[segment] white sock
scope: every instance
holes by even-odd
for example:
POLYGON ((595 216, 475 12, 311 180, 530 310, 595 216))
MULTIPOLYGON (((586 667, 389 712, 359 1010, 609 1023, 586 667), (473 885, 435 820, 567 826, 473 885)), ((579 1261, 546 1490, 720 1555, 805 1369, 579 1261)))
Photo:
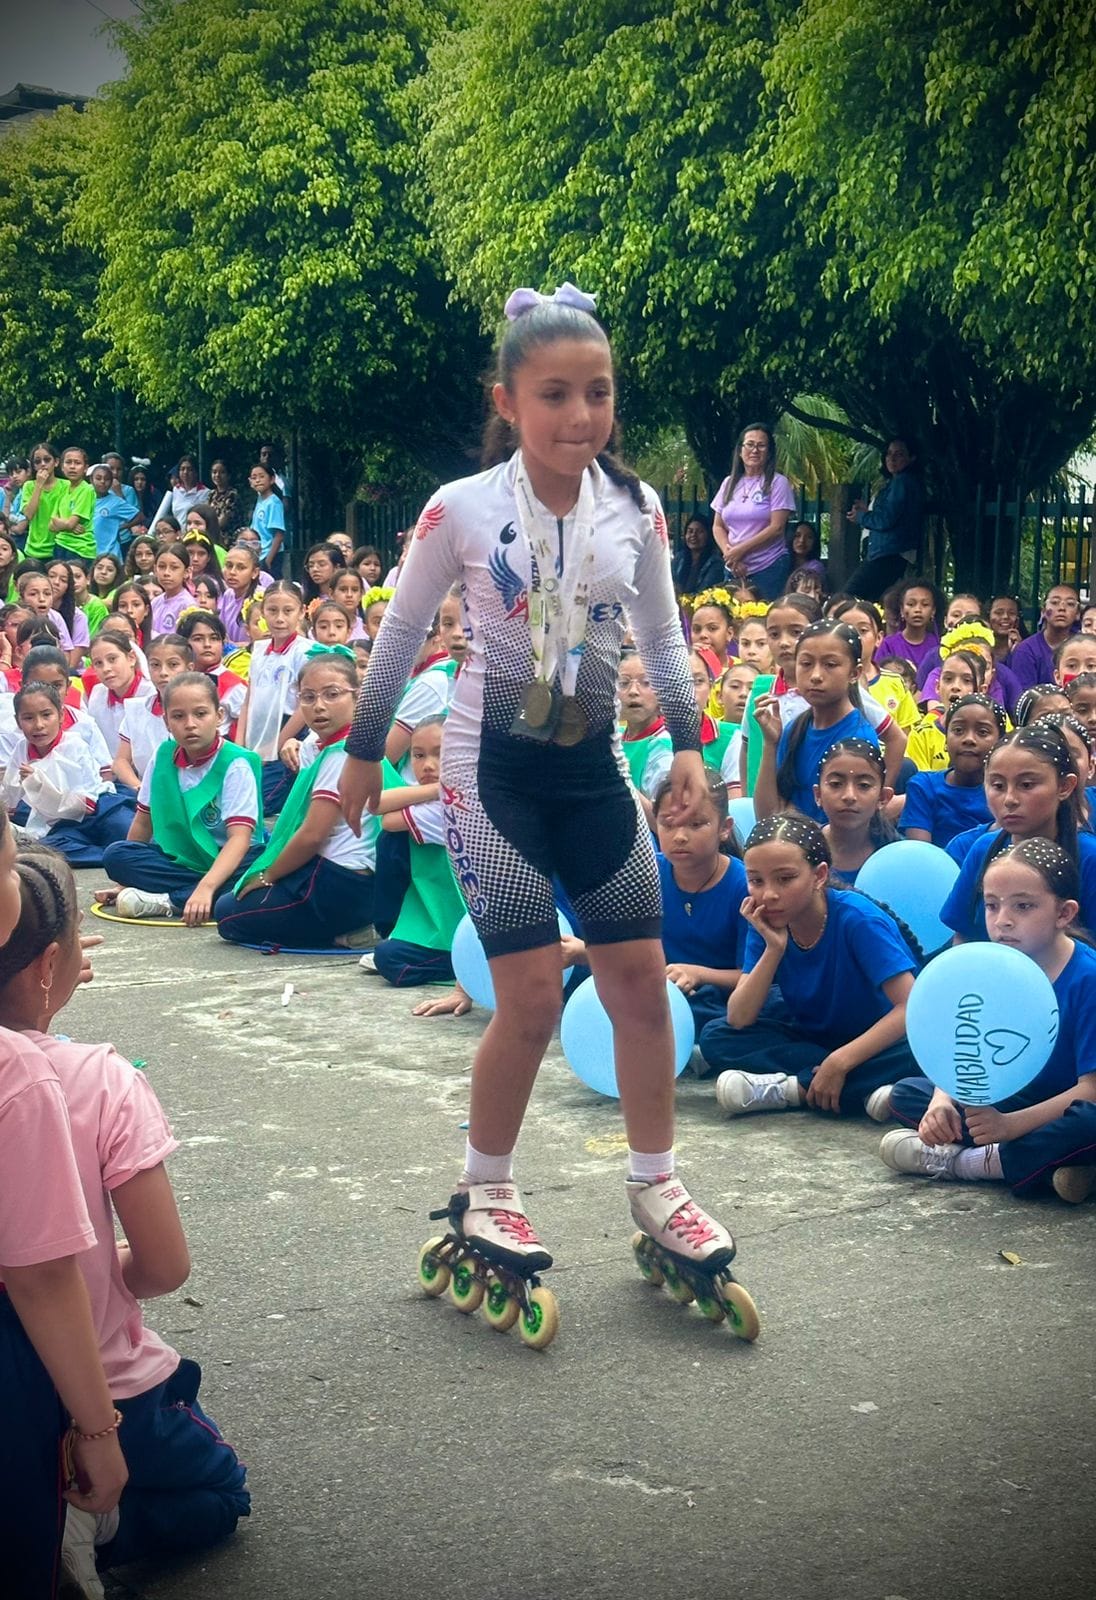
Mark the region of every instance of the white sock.
POLYGON ((965 1148, 957 1155, 954 1168, 956 1178, 971 1181, 1002 1181, 1004 1176, 1000 1160, 999 1145, 994 1143, 984 1147, 965 1148))
POLYGON ((673 1175, 675 1168, 674 1148, 656 1153, 637 1152, 629 1147, 628 1153, 629 1163, 629 1181, 644 1182, 650 1184, 673 1175))
POLYGON ((466 1153, 463 1173, 460 1181, 461 1185, 468 1185, 511 1180, 513 1173, 513 1151, 500 1155, 486 1154, 475 1149, 469 1140, 466 1140, 466 1153))

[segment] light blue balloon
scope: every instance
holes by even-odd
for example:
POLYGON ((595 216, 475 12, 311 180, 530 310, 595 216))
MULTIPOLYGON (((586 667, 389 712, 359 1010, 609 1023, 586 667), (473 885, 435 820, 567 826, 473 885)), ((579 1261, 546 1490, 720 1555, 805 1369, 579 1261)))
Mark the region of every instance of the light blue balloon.
MULTIPOLYGON (((493 1011, 496 1004, 493 983, 487 958, 471 917, 466 912, 455 930, 451 953, 455 977, 476 1006, 493 1011)), ((574 930, 563 913, 557 911, 561 937, 573 935, 574 930)), ((570 978, 573 968, 569 967, 561 971, 561 991, 570 978)))
POLYGON ((955 1100, 970 1106, 997 1105, 1030 1084, 1049 1059, 1058 1033, 1058 1006, 1051 983, 1036 962, 1018 950, 990 943, 970 943, 949 949, 933 959, 916 979, 907 1006, 907 1034, 911 1050, 926 1076, 955 1100))
POLYGON ((756 823, 756 816, 753 798, 748 797, 740 797, 729 800, 729 813, 734 822, 740 842, 744 845, 746 840, 756 823))
POLYGON ((908 924, 927 956, 951 941, 953 931, 940 920, 940 913, 959 875, 959 866, 944 850, 926 841, 902 840, 885 846, 870 857, 857 874, 856 887, 887 905, 908 924))
MULTIPOLYGON (((560 1034, 564 1056, 578 1078, 589 1087, 604 1095, 619 1099, 614 1060, 612 1023, 597 994, 593 979, 580 985, 567 1001, 562 1014, 560 1034)), ((680 1076, 690 1058, 695 1042, 695 1024, 687 997, 667 979, 667 987, 674 1038, 675 1076, 680 1076)))

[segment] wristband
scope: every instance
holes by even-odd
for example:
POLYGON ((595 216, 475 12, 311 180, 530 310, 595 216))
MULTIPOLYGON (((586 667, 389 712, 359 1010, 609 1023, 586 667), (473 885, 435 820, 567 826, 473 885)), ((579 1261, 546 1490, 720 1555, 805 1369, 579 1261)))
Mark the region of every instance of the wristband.
POLYGON ((96 1432, 87 1433, 80 1430, 74 1420, 71 1431, 74 1437, 83 1442, 94 1442, 107 1437, 118 1430, 124 1420, 121 1412, 115 1407, 113 1422, 107 1427, 96 1432))

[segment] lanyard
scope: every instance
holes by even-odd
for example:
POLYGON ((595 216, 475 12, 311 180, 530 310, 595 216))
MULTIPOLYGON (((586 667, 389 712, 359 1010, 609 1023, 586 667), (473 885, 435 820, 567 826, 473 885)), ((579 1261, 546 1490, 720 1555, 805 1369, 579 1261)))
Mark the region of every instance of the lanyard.
POLYGON ((529 630, 536 677, 551 686, 558 672, 563 695, 573 696, 586 641, 594 536, 595 493, 591 473, 583 473, 568 554, 562 573, 557 572, 556 521, 536 501, 520 454, 514 487, 518 518, 532 560, 529 593, 529 630))

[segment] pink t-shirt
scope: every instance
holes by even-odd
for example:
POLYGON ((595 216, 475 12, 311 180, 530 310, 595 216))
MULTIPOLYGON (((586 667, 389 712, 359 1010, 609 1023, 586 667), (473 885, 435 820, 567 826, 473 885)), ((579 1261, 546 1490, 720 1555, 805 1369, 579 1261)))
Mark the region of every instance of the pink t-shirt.
POLYGON ((0 1264, 9 1267, 25 1267, 88 1251, 96 1242, 73 1151, 68 1108, 55 1069, 34 1042, 21 1034, 0 1028, 0 1264))
MULTIPOLYGON (((724 480, 711 504, 712 510, 722 516, 732 553, 737 545, 763 530, 769 524, 773 512, 780 511, 794 512, 796 505, 795 493, 786 477, 774 472, 769 490, 765 490, 763 476, 742 476, 727 499, 731 478, 724 480)), ((747 576, 771 566, 788 551, 785 536, 782 531, 769 542, 745 555, 743 563, 747 576)))
POLYGON ((109 1046, 80 1044, 30 1030, 23 1036, 40 1049, 56 1073, 67 1102, 79 1177, 94 1232, 94 1248, 78 1260, 87 1285, 105 1376, 115 1399, 126 1399, 145 1392, 166 1379, 178 1365, 179 1355, 143 1322, 140 1306, 125 1285, 115 1243, 115 1217, 109 1193, 140 1173, 156 1167, 178 1147, 156 1097, 144 1076, 109 1046))

